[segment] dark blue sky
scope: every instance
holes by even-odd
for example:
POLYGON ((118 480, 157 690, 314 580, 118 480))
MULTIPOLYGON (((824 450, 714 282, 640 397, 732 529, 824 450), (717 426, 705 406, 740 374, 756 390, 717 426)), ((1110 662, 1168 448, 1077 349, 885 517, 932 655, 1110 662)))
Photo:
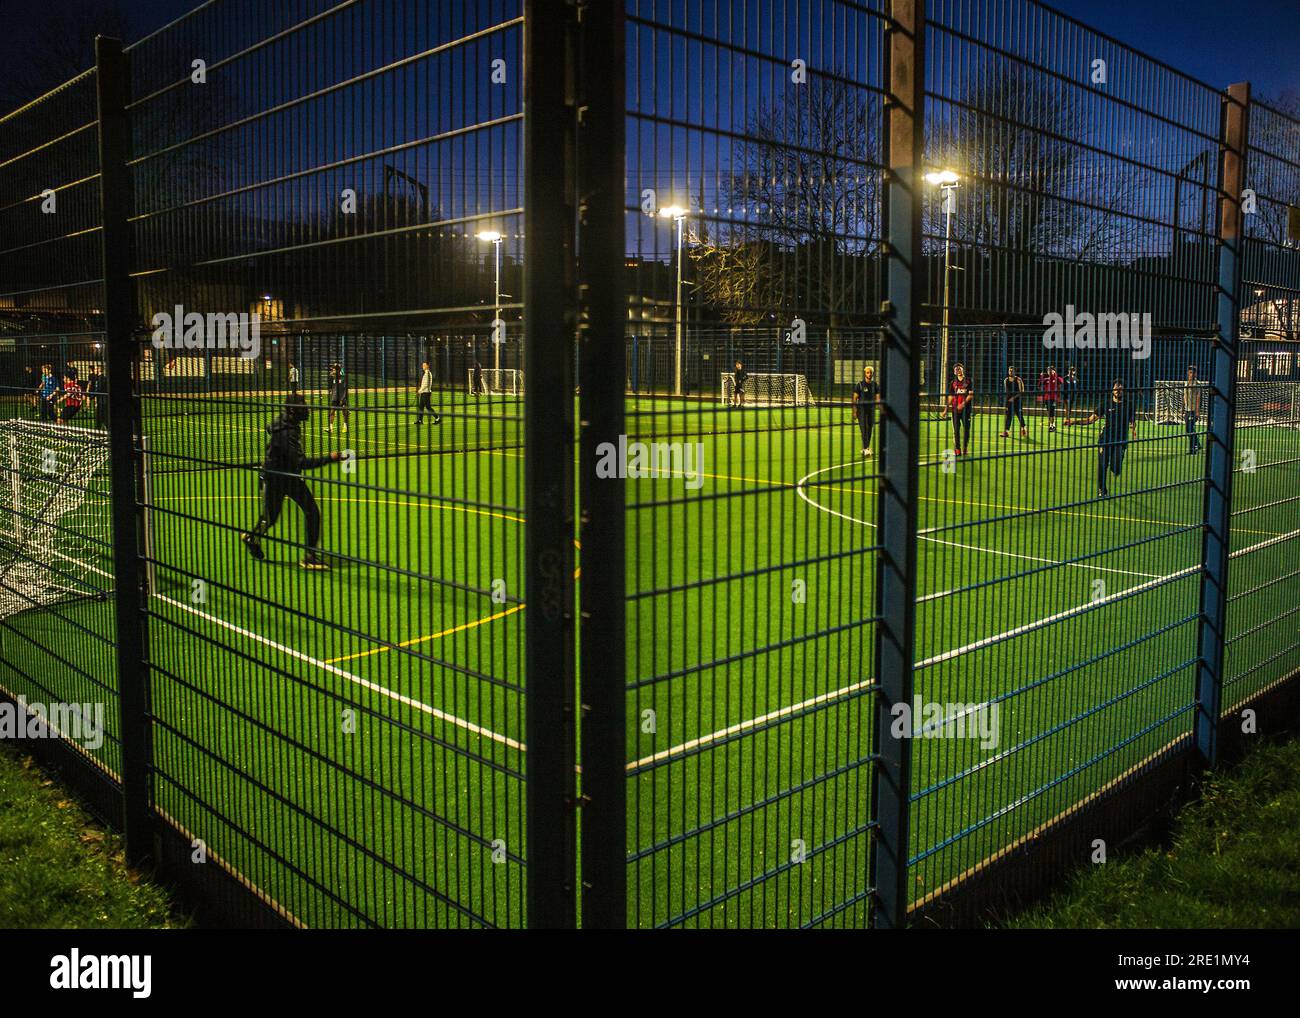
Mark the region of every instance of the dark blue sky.
MULTIPOLYGON (((1251 80, 1257 94, 1276 95, 1285 91, 1300 92, 1300 0, 1056 0, 1053 6, 1218 88, 1240 80, 1251 80)), ((28 57, 32 24, 72 0, 0 0, 0 77, 6 66, 28 57)), ((153 30, 198 5, 199 0, 119 0, 122 7, 134 21, 136 38, 153 30)))
POLYGON ((1220 89, 1238 81, 1249 80, 1256 94, 1276 96, 1286 91, 1300 92, 1300 0, 1054 0, 1053 7, 1220 89))

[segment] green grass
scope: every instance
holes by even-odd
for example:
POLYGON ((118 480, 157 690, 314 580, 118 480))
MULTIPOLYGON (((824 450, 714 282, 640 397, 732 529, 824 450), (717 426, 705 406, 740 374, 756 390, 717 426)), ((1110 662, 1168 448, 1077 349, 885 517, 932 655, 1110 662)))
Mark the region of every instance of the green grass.
MULTIPOLYGON (((416 433, 405 412, 408 396, 356 394, 350 434, 324 434, 319 413, 305 429, 308 451, 352 448, 362 457, 351 475, 336 466, 312 475, 336 569, 324 575, 299 571, 293 546, 269 541, 270 562, 253 563, 236 539, 255 520, 265 404, 147 399, 152 462, 152 539, 159 564, 150 611, 156 802, 172 820, 307 925, 514 925, 525 921, 523 486, 520 404, 443 394, 444 424, 416 433)), ((647 399, 628 402, 631 438, 702 444, 704 484, 692 490, 679 475, 628 481, 628 602, 629 922, 635 925, 863 925, 872 743, 876 461, 863 458, 843 408, 733 411, 647 399)), ((1047 431, 1035 418, 1028 439, 999 439, 1000 421, 980 416, 971 455, 945 470, 946 424, 923 423, 917 693, 929 701, 997 704, 998 745, 944 737, 913 742, 912 866, 916 898, 932 893, 1190 731, 1195 674, 1203 471, 1178 429, 1145 424, 1109 500, 1095 500, 1095 427, 1047 431)), ((111 605, 81 602, 8 620, 0 682, 17 692, 53 682, 67 699, 93 699, 92 677, 113 675, 111 605)), ((1296 648, 1260 622, 1285 618, 1300 593, 1282 544, 1237 561, 1229 662, 1240 696, 1300 664, 1296 648)), ((1264 468, 1237 481, 1241 548, 1297 530, 1285 461, 1300 455, 1300 432, 1247 428, 1264 468)), ((290 505, 276 534, 296 540, 301 515, 290 505)), ((110 737, 99 758, 116 771, 118 746, 110 737)))
POLYGON ((1300 928, 1300 740, 1257 748, 1236 769, 1209 779, 1202 798, 1179 813, 1169 848, 1154 848, 1091 867, 1074 877, 1068 889, 1042 906, 1026 911, 1005 924, 1011 928, 1300 928))
POLYGON ((125 865, 120 839, 89 818, 58 784, 27 757, 7 747, 0 750, 0 928, 17 929, 44 928, 85 929, 164 928, 188 925, 174 912, 164 891, 125 865))

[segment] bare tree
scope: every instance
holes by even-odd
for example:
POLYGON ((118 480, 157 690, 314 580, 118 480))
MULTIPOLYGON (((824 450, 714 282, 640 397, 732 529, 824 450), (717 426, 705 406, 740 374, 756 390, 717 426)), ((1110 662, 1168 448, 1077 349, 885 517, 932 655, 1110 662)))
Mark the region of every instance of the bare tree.
POLYGON ((697 286, 729 322, 750 323, 781 304, 827 312, 833 318, 846 311, 850 275, 862 268, 850 266, 870 253, 879 237, 879 101, 873 94, 835 76, 817 76, 772 104, 761 106, 749 123, 747 137, 736 145, 732 169, 720 195, 740 216, 714 228, 714 237, 693 236, 692 256, 697 272, 697 286))

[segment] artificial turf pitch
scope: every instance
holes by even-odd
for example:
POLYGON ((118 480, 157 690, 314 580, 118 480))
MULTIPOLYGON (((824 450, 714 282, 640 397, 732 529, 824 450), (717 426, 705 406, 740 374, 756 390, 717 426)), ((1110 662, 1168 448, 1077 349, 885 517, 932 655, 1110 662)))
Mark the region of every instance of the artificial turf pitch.
MULTIPOLYGON (((145 397, 153 582, 149 618, 155 803, 217 864, 234 868, 295 920, 310 925, 514 925, 525 921, 523 479, 522 403, 441 393, 442 424, 414 427, 411 394, 355 392, 349 433, 326 434, 320 405, 303 431, 308 454, 349 448, 356 459, 308 475, 323 512, 328 574, 298 569, 301 514, 289 504, 260 564, 237 541, 258 515, 257 472, 273 398, 145 397)), ((628 439, 699 444, 699 472, 627 480, 629 920, 633 925, 861 925, 866 923, 875 602, 877 457, 865 458, 844 406, 732 410, 645 398, 627 401, 628 439)), ((922 423, 916 695, 937 703, 996 706, 996 738, 953 738, 953 724, 921 731, 913 753, 912 876, 920 900, 1190 731, 1194 706, 1205 465, 1179 428, 1143 422, 1110 498, 1096 499, 1096 425, 1048 431, 1034 416, 1027 438, 999 439, 1000 417, 977 414, 970 455, 953 462, 947 423, 922 423)), ((94 700, 114 676, 111 602, 83 600, 9 618, 4 623, 2 685, 36 699, 94 700)), ((1257 470, 1236 475, 1234 549, 1275 541, 1300 527, 1286 499, 1300 452, 1300 431, 1263 424, 1236 432, 1257 451, 1257 470)), ((1300 590, 1295 580, 1263 583, 1285 544, 1239 558, 1232 588, 1254 591, 1229 609, 1252 621, 1285 616, 1300 590)), ((1230 645, 1228 674, 1260 679, 1273 648, 1266 632, 1230 645)), ((116 772, 119 748, 111 737, 98 755, 116 772)), ((576 553, 578 573, 601 568, 576 553)))

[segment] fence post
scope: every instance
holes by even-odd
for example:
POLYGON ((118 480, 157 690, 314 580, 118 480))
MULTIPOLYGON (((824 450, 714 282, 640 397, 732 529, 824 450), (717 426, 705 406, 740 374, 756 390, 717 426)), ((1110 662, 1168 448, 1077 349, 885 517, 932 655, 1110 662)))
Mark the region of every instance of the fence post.
POLYGON ((121 737, 124 833, 127 859, 138 865, 153 853, 149 777, 151 758, 150 704, 145 619, 147 593, 141 561, 143 538, 137 503, 144 501, 142 462, 136 448, 136 436, 141 434, 139 406, 133 386, 135 293, 131 275, 131 241, 128 220, 132 204, 128 161, 130 141, 127 107, 130 87, 129 66, 119 39, 96 37, 96 70, 102 261, 104 277, 104 344, 110 419, 111 490, 116 623, 116 657, 121 737))
POLYGON ((616 448, 624 430, 625 332, 627 317, 624 262, 625 38, 623 3, 592 3, 582 9, 579 40, 580 121, 577 135, 578 195, 579 344, 581 379, 580 515, 582 559, 595 565, 581 579, 582 803, 583 928, 625 928, 627 920, 626 883, 626 802, 625 501, 624 480, 597 477, 598 447, 605 442, 616 448))
POLYGON ((1244 187, 1250 89, 1248 82, 1231 85, 1224 100, 1221 142, 1217 327, 1214 344, 1208 424, 1202 561, 1206 564, 1201 573, 1197 680, 1194 737, 1201 764, 1213 768, 1217 759, 1217 731, 1222 707, 1225 626, 1227 610, 1232 481, 1235 449, 1236 360, 1240 327, 1241 246, 1243 237, 1241 194, 1244 187))
POLYGON ((569 187, 572 170, 572 116, 567 101, 571 7, 553 0, 526 0, 524 30, 525 254, 524 258, 525 400, 525 547, 527 608, 525 612, 526 699, 527 893, 528 925, 557 929, 575 925, 575 638, 573 459, 573 212, 569 187))
POLYGON ((902 928, 906 924, 909 890, 907 881, 911 742, 891 736, 892 706, 910 703, 914 667, 918 472, 920 315, 924 281, 921 245, 921 193, 924 123, 924 0, 892 0, 885 47, 888 97, 885 114, 886 159, 883 220, 888 251, 881 403, 882 453, 878 508, 880 544, 876 574, 878 624, 875 659, 877 683, 875 741, 877 765, 873 773, 871 809, 875 825, 870 877, 874 898, 871 923, 878 928, 902 928))

